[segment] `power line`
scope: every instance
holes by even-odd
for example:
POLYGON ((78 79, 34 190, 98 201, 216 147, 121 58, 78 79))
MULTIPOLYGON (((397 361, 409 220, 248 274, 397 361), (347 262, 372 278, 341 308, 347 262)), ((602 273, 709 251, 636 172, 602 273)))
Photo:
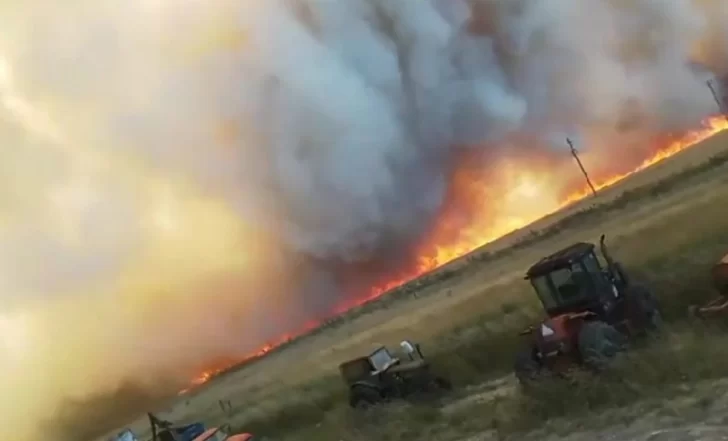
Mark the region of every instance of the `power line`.
POLYGON ((569 137, 566 140, 570 148, 571 153, 579 167, 581 171, 584 176, 587 183, 592 192, 593 196, 596 197, 597 195, 597 191, 592 182, 590 178, 579 157, 578 152, 569 137))
POLYGON ((713 81, 710 79, 705 82, 710 90, 720 112, 728 118, 728 115, 725 109, 724 101, 720 98, 714 86, 713 81))

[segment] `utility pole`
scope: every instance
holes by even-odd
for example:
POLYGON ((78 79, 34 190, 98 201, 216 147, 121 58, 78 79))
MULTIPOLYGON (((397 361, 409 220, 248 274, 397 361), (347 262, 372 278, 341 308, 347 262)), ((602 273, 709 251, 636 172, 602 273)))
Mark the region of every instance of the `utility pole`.
POLYGON ((591 180, 580 159, 578 153, 571 140, 568 137, 566 140, 570 148, 571 153, 578 165, 581 171, 584 176, 587 183, 592 192, 593 196, 595 197, 597 196, 597 192, 591 180))
POLYGON ((728 114, 726 113, 725 108, 723 101, 719 96, 715 88, 712 80, 708 79, 706 82, 707 85, 710 90, 720 112, 728 118, 728 114))

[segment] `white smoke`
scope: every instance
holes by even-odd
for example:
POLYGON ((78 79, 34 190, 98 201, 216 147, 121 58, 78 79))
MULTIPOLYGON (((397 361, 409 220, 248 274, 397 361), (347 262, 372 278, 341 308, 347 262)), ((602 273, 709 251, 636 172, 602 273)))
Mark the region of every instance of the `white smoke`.
POLYGON ((26 406, 0 402, 0 409, 33 427, 32 418, 52 408, 69 392, 83 395, 154 367, 189 364, 191 351, 202 357, 252 346, 281 327, 306 319, 302 315, 336 304, 336 275, 316 267, 307 278, 324 293, 301 305, 301 296, 286 283, 267 285, 295 270, 300 255, 336 265, 388 257, 415 244, 432 223, 447 194, 449 176, 461 150, 504 145, 513 135, 528 134, 546 145, 566 133, 579 140, 585 132, 613 131, 626 115, 639 114, 645 131, 689 127, 716 110, 703 76, 689 66, 695 60, 722 74, 728 46, 721 17, 728 16, 725 1, 639 0, 632 2, 597 0, 285 0, 245 1, 152 0, 40 2, 36 0, 4 5, 0 20, 0 137, 3 143, 0 170, 0 315, 6 323, 21 323, 14 316, 38 315, 33 331, 12 338, 29 341, 34 369, 16 369, 2 400, 18 395, 26 406), (170 313, 150 325, 160 308, 170 313), (22 390, 42 378, 31 395, 22 390), (70 358, 59 347, 74 348, 70 358))

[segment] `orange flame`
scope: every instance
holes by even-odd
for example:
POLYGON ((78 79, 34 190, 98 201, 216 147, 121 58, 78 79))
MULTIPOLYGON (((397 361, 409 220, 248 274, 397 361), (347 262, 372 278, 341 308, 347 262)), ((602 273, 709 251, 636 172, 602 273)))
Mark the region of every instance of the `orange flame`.
MULTIPOLYGON (((554 196, 552 209, 532 211, 519 218, 506 219, 493 227, 486 229, 480 234, 473 228, 466 234, 449 243, 443 243, 437 240, 441 235, 437 229, 431 234, 432 240, 421 245, 419 256, 421 256, 416 269, 401 277, 383 283, 373 288, 369 295, 337 311, 342 312, 370 301, 393 289, 471 252, 497 239, 522 228, 542 218, 560 210, 591 195, 591 189, 585 186, 560 198, 554 196)), ((728 120, 724 115, 709 118, 703 121, 701 129, 691 131, 657 149, 655 153, 629 172, 609 176, 592 183, 597 191, 607 188, 632 175, 648 168, 687 149, 728 128, 728 120)), ((511 196, 520 204, 524 194, 532 193, 540 199, 548 195, 550 189, 541 189, 541 180, 531 169, 519 170, 514 181, 517 185, 504 198, 511 196)))
MULTIPOLYGON (((541 200, 547 195, 554 199, 550 207, 533 210, 523 215, 505 219, 500 223, 480 232, 478 228, 472 227, 467 233, 450 240, 442 240, 443 235, 436 225, 428 241, 424 242, 420 247, 419 259, 415 268, 408 272, 371 288, 367 294, 354 301, 341 306, 334 313, 339 314, 378 298, 387 292, 443 265, 467 254, 497 239, 526 226, 546 216, 564 208, 591 195, 591 191, 587 186, 560 198, 546 185, 542 181, 533 171, 519 169, 512 180, 516 184, 510 187, 505 197, 513 196, 517 203, 522 204, 522 197, 533 196, 541 200)), ((634 174, 675 155, 728 128, 728 120, 724 115, 709 118, 703 122, 701 129, 691 131, 662 147, 631 171, 626 173, 613 175, 593 183, 596 190, 604 189, 634 174)), ((231 368, 259 358, 294 338, 305 334, 318 327, 319 323, 313 322, 294 335, 285 335, 276 341, 269 343, 250 355, 234 361, 229 360, 217 363, 215 367, 206 369, 192 381, 189 388, 180 393, 183 394, 231 368)))
MULTIPOLYGON (((693 146, 702 142, 720 132, 728 129, 728 118, 722 115, 709 118, 703 122, 703 128, 689 132, 677 140, 660 149, 630 172, 612 176, 595 184, 596 191, 609 187, 630 176, 665 160, 693 146)), ((567 196, 562 203, 561 208, 571 204, 580 200, 591 194, 587 187, 567 196)))

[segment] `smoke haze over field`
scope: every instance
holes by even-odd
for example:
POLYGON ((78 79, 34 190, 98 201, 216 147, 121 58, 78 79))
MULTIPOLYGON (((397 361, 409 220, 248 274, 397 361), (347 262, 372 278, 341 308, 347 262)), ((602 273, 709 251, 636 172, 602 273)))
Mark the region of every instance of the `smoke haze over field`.
MULTIPOLYGON (((561 143, 569 135, 602 161, 602 174, 618 166, 607 158, 642 159, 647 152, 643 141, 658 132, 687 130, 716 110, 704 80, 728 72, 728 4, 723 0, 471 0, 216 0, 127 0, 47 2, 2 2, 0 49, 0 352, 7 354, 0 368, 0 412, 18 425, 22 441, 37 441, 33 428, 65 399, 114 389, 125 378, 146 382, 172 370, 183 379, 209 357, 246 353, 268 339, 299 327, 416 261, 420 244, 447 213, 448 237, 454 241, 462 228, 501 229, 508 217, 522 218, 523 203, 503 197, 520 169, 557 170, 569 159, 561 143)), ((549 182, 558 197, 573 183, 559 173, 549 182)))

